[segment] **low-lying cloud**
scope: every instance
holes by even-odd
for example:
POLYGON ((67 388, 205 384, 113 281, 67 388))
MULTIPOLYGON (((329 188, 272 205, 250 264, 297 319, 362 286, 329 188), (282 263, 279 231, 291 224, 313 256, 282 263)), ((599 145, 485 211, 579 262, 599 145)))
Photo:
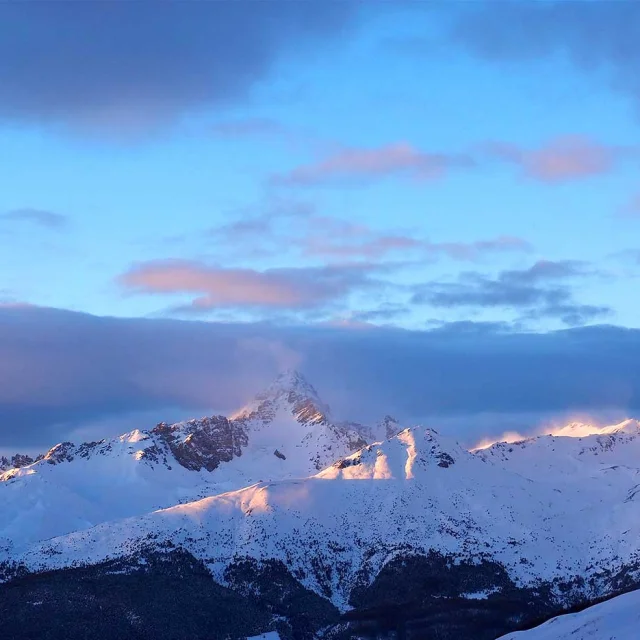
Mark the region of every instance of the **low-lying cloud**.
POLYGON ((3 449, 47 446, 95 422, 106 430, 110 419, 124 425, 123 416, 144 415, 146 420, 234 410, 265 385, 284 367, 300 367, 340 416, 373 421, 388 412, 406 420, 427 419, 430 424, 441 424, 453 435, 472 442, 489 433, 501 433, 514 427, 514 415, 592 412, 614 409, 627 415, 640 411, 640 331, 606 326, 565 330, 543 334, 513 332, 485 325, 473 331, 473 323, 452 324, 430 331, 411 331, 389 328, 354 329, 347 327, 278 327, 264 323, 230 324, 167 320, 102 318, 51 308, 0 308, 0 437, 3 449), (494 416, 490 423, 475 416, 494 416))

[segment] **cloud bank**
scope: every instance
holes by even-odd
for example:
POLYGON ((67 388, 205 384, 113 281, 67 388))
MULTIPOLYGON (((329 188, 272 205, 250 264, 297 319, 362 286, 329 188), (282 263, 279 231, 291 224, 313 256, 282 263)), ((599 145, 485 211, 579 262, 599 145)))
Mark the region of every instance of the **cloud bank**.
POLYGON ((120 425, 123 416, 144 412, 147 420, 167 418, 168 408, 186 417, 211 411, 230 411, 241 405, 285 367, 300 367, 340 416, 370 421, 388 412, 405 419, 429 418, 432 424, 450 424, 452 434, 472 442, 489 433, 501 433, 513 426, 513 416, 614 409, 627 413, 640 412, 640 331, 606 326, 574 329, 543 334, 510 332, 488 324, 456 323, 426 332, 386 328, 354 329, 342 326, 276 326, 256 323, 230 324, 168 320, 103 318, 54 309, 16 307, 0 309, 0 439, 3 449, 45 446, 98 421, 104 431, 111 420, 120 425))

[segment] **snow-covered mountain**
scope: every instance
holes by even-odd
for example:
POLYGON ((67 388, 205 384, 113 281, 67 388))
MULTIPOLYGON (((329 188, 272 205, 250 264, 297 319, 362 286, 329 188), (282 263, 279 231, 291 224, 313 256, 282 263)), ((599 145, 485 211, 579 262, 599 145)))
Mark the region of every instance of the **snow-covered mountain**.
POLYGON ((156 638, 180 637, 169 614, 172 606, 193 607, 196 598, 204 610, 230 610, 229 617, 191 619, 188 638, 240 638, 278 631, 281 637, 347 639, 394 630, 410 638, 493 640, 506 631, 573 606, 640 584, 640 422, 629 421, 603 429, 573 424, 560 433, 470 451, 429 428, 402 429, 389 417, 371 429, 356 424, 335 422, 313 388, 297 373, 287 373, 232 418, 217 417, 134 432, 108 442, 56 446, 40 461, 0 475, 1 529, 7 541, 0 571, 0 616, 55 617, 67 611, 79 628, 99 603, 100 610, 117 610, 123 638, 153 628, 156 638), (169 574, 184 582, 180 597, 175 602, 159 587, 169 574), (138 602, 139 585, 151 586, 152 595, 138 602), (33 611, 24 602, 44 602, 33 611), (371 443, 382 434, 391 438, 371 443))
POLYGON ((563 615, 552 619, 540 626, 527 631, 518 632, 505 636, 500 640, 636 640, 640 635, 640 591, 634 591, 593 606, 578 613, 563 615))
POLYGON ((259 481, 308 476, 373 440, 373 430, 358 424, 333 422, 328 406, 320 400, 314 388, 297 372, 289 371, 279 376, 272 385, 232 418, 216 416, 172 424, 161 423, 148 431, 135 430, 120 437, 77 445, 67 442, 58 444, 36 461, 15 455, 0 473, 0 554, 9 547, 15 549, 29 543, 93 526, 102 522, 143 513, 249 485, 259 481))
POLYGON ((29 570, 39 570, 69 566, 79 561, 93 563, 143 550, 150 534, 156 543, 172 541, 204 561, 215 576, 222 580, 230 559, 243 555, 259 560, 282 559, 308 589, 328 595, 336 606, 345 609, 366 568, 366 575, 376 576, 401 548, 415 554, 455 554, 457 559, 476 563, 488 559, 504 567, 510 580, 521 587, 541 582, 570 582, 594 576, 593 596, 607 580, 595 577, 602 572, 610 574, 636 562, 640 535, 639 500, 634 494, 640 471, 640 457, 634 474, 624 467, 607 467, 606 482, 584 486, 584 479, 550 483, 546 476, 536 481, 501 464, 495 464, 428 429, 418 427, 405 430, 387 442, 367 446, 308 479, 265 482, 118 522, 111 522, 32 546, 20 559, 29 570), (318 557, 335 569, 330 580, 314 568, 312 559, 318 557))

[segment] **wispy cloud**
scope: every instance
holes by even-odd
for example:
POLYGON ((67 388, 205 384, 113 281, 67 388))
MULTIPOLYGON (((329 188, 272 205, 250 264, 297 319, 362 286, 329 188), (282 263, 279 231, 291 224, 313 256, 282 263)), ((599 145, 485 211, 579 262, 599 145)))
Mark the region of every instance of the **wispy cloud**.
POLYGON ((342 185, 363 185, 390 178, 401 178, 426 181, 442 178, 451 170, 479 168, 495 160, 517 166, 525 177, 541 182, 556 183, 589 178, 611 172, 626 160, 640 160, 640 145, 617 145, 600 142, 582 135, 565 135, 550 140, 536 147, 528 148, 511 142, 493 141, 469 146, 467 150, 459 153, 423 151, 407 143, 396 143, 374 148, 342 148, 316 161, 300 165, 287 172, 271 176, 271 183, 277 186, 300 187, 312 187, 342 185))
POLYGON ((471 167, 475 163, 470 156, 463 154, 426 152, 418 149, 410 144, 402 142, 374 148, 343 148, 317 161, 301 165, 288 172, 272 176, 271 181, 273 185, 306 187, 330 184, 363 183, 390 177, 405 177, 421 180, 430 180, 440 178, 450 169, 471 167))
POLYGON ((557 318, 567 325, 577 325, 586 323, 608 314, 611 310, 604 306, 580 304, 574 300, 572 290, 566 282, 577 277, 592 275, 593 271, 584 263, 573 261, 538 261, 527 269, 502 271, 494 278, 478 272, 463 272, 455 282, 433 282, 418 286, 413 297, 413 302, 443 308, 499 308, 514 309, 525 314, 525 318, 536 319, 546 317, 557 318))
POLYGON ((320 256, 328 258, 349 259, 365 258, 370 259, 380 259, 395 253, 403 253, 426 259, 435 259, 442 256, 459 261, 474 261, 490 253, 511 252, 529 252, 533 247, 524 239, 508 236, 501 236, 491 239, 468 242, 432 242, 415 236, 380 233, 366 227, 355 237, 347 238, 343 235, 327 234, 321 237, 313 236, 307 239, 305 246, 305 254, 312 256, 320 256))
POLYGON ((524 148, 514 144, 502 142, 495 142, 484 145, 485 152, 492 157, 518 166, 526 177, 542 182, 556 183, 582 179, 609 173, 622 161, 628 158, 639 157, 640 148, 603 144, 583 136, 567 136, 554 139, 544 145, 531 149, 524 148))
POLYGON ((68 217, 62 214, 46 210, 31 208, 22 208, 8 211, 0 214, 0 221, 19 223, 29 223, 52 230, 60 231, 66 229, 69 225, 69 221, 68 217))
POLYGON ((118 278, 118 283, 128 292, 147 294, 187 294, 196 296, 182 310, 205 311, 224 308, 281 309, 301 309, 318 308, 343 298, 354 291, 369 288, 375 284, 371 276, 375 268, 365 264, 338 266, 269 269, 262 271, 251 269, 232 269, 209 265, 200 262, 180 260, 158 260, 135 265, 118 278))
POLYGON ((363 223, 320 214, 315 205, 304 201, 284 199, 274 199, 260 206, 239 210, 230 222, 208 230, 206 235, 220 241, 228 254, 229 250, 241 257, 278 255, 289 253, 303 258, 314 259, 322 258, 330 261, 381 260, 401 253, 405 255, 410 254, 414 259, 431 260, 441 257, 462 261, 474 261, 492 253, 532 251, 531 245, 524 239, 506 235, 471 242, 451 241, 436 242, 424 238, 420 233, 397 230, 380 230, 363 223))
POLYGON ((230 221, 207 230, 206 234, 210 237, 229 242, 262 242, 269 241, 275 232, 275 227, 279 222, 286 221, 292 224, 300 223, 304 224, 307 220, 316 215, 316 207, 311 203, 303 201, 284 198, 272 198, 257 206, 243 208, 233 212, 233 216, 230 221))

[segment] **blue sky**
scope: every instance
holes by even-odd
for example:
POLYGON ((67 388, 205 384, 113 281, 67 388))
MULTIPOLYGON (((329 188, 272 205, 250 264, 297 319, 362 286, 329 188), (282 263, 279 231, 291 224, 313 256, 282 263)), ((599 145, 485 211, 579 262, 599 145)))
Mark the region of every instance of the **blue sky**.
POLYGON ((0 275, 0 300, 7 313, 25 304, 105 316, 308 327, 341 327, 345 332, 380 327, 426 332, 464 321, 524 334, 603 324, 639 328, 640 307, 634 294, 640 269, 640 89, 636 80, 640 56, 640 11, 635 3, 506 2, 442 3, 273 2, 165 3, 161 11, 155 2, 5 5, 0 8, 0 57, 14 62, 0 69, 0 275))

